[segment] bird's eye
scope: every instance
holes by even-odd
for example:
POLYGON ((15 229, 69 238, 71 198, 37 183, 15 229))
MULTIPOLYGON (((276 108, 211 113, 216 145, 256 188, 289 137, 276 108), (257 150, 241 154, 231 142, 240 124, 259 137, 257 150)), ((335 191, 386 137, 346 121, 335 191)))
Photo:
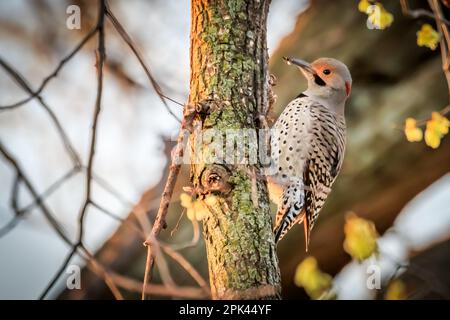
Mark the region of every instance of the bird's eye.
POLYGON ((332 72, 328 69, 324 69, 323 72, 323 74, 328 75, 332 72))

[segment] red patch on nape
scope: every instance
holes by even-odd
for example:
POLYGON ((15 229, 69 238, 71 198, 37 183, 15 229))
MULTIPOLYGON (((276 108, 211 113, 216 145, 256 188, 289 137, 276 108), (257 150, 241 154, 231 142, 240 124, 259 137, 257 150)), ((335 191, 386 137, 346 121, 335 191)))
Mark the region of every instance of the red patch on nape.
POLYGON ((348 98, 349 94, 350 96, 351 88, 350 84, 347 80, 345 83, 346 94, 348 98))

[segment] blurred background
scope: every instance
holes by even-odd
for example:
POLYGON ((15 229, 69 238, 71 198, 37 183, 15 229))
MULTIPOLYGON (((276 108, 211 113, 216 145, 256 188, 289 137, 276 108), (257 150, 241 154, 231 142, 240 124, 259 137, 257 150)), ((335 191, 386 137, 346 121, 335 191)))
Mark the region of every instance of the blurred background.
MULTIPOLYGON (((432 111, 441 110, 448 104, 448 88, 441 67, 440 51, 416 46, 416 33, 426 19, 413 19, 403 16, 398 1, 385 1, 384 5, 394 16, 394 22, 386 30, 369 30, 366 26, 366 16, 358 11, 358 1, 328 1, 272 0, 268 25, 268 43, 270 58, 270 72, 277 77, 275 114, 279 114, 287 103, 305 89, 306 84, 299 72, 283 63, 282 56, 294 56, 310 61, 321 56, 333 57, 346 62, 353 76, 352 96, 346 109, 348 132, 347 152, 342 171, 314 229, 308 254, 316 258, 321 269, 334 277, 333 287, 339 299, 378 299, 384 291, 367 289, 367 265, 374 261, 354 262, 343 249, 345 216, 349 211, 374 222, 380 235, 378 263, 384 284, 394 277, 402 278, 409 299, 450 299, 450 140, 443 138, 439 149, 431 149, 423 143, 411 143, 406 140, 402 129, 405 118, 427 119, 432 111)), ((89 206, 84 225, 84 245, 110 270, 136 281, 142 281, 146 255, 141 234, 132 227, 136 219, 130 212, 139 206, 153 221, 167 170, 167 161, 180 124, 169 114, 152 88, 137 60, 109 23, 106 23, 106 62, 102 108, 98 124, 92 197, 98 206, 89 206)), ((37 97, 22 105, 0 110, 0 142, 16 161, 38 194, 45 194, 44 202, 71 240, 76 241, 79 215, 84 200, 86 176, 83 167, 74 171, 74 158, 67 146, 68 140, 85 166, 88 160, 90 132, 96 92, 95 39, 90 39, 64 66, 37 97), (55 117, 68 137, 62 140, 55 117)), ((94 1, 20 0, 0 1, 0 107, 9 106, 30 96, 23 86, 29 86, 33 92, 95 25, 97 5, 94 1), (74 4, 81 8, 81 30, 70 30, 66 27, 67 7, 74 4)), ((16 180, 16 169, 2 156, 0 163, 0 299, 37 299, 45 289, 66 258, 70 247, 62 241, 34 201, 28 187, 16 180)), ((110 0, 111 8, 139 48, 154 76, 166 95, 182 103, 187 100, 189 85, 189 47, 190 1, 136 0, 110 0)), ((182 168, 169 213, 168 228, 160 234, 162 241, 175 247, 205 279, 208 275, 205 248, 195 223, 180 215, 182 209, 178 201, 183 186, 188 185, 188 168, 182 168)), ((305 257, 301 227, 297 232, 290 232, 278 246, 284 299, 307 299, 307 294, 293 282, 296 267, 305 257)), ((82 272, 81 290, 66 290, 67 273, 63 273, 46 298, 58 299, 105 299, 113 298, 103 280, 86 267, 82 272)), ((167 258, 168 268, 178 286, 192 286, 196 283, 173 259, 167 258)), ((141 295, 130 288, 122 290, 125 298, 136 299, 141 295)), ((182 108, 175 103, 168 103, 172 112, 181 118, 182 108)), ((75 255, 69 264, 84 267, 86 261, 75 255)), ((160 275, 157 271, 153 282, 160 283, 160 275)))

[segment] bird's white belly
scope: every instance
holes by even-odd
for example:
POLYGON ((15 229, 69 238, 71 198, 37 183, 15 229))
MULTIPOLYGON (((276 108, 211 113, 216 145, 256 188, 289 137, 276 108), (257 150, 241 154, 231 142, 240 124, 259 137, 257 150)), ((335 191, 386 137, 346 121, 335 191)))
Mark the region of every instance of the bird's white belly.
POLYGON ((276 203, 275 199, 279 199, 284 187, 294 181, 303 179, 303 174, 308 161, 309 150, 312 146, 311 119, 309 108, 306 106, 305 99, 296 99, 289 104, 280 116, 273 128, 271 143, 271 151, 273 166, 272 175, 268 176, 270 198, 276 203))

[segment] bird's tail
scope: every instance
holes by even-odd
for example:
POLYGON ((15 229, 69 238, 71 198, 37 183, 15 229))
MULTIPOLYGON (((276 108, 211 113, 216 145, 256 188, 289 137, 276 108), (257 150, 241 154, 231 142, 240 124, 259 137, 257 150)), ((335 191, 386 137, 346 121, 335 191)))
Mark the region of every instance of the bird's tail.
POLYGON ((275 220, 275 224, 274 233, 276 242, 280 241, 289 230, 297 223, 301 223, 303 220, 305 215, 304 212, 304 203, 305 195, 303 186, 301 182, 297 182, 289 185, 284 189, 278 209, 275 220))

